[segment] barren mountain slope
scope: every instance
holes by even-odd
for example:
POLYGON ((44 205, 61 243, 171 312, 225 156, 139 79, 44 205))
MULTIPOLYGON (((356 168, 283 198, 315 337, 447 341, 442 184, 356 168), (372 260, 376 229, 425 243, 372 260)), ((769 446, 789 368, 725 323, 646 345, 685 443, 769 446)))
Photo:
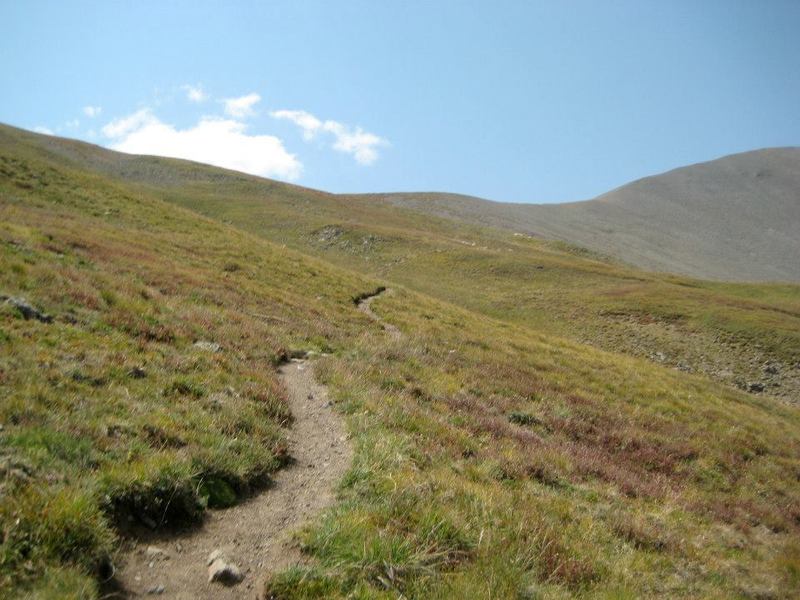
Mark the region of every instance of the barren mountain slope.
POLYGON ((393 204, 465 221, 500 227, 534 235, 568 241, 647 269, 680 273, 698 277, 739 281, 800 280, 800 148, 774 148, 733 155, 709 162, 693 165, 636 181, 588 201, 554 205, 507 204, 448 194, 389 194, 380 197, 393 204))

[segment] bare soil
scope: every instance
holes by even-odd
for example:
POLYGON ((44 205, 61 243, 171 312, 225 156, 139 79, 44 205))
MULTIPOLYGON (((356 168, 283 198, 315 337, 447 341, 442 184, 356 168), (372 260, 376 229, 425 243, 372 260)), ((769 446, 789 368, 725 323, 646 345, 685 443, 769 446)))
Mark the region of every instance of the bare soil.
POLYGON ((326 388, 315 382, 310 362, 303 360, 294 360, 280 368, 280 376, 287 391, 294 424, 287 434, 294 463, 274 475, 274 484, 265 491, 229 509, 210 511, 202 527, 177 534, 140 537, 126 550, 124 563, 116 575, 120 590, 118 597, 147 596, 190 600, 211 599, 255 598, 268 574, 305 561, 291 535, 335 501, 335 485, 342 478, 352 459, 352 450, 343 421, 330 403, 326 388), (238 566, 244 574, 243 582, 229 587, 219 583, 208 583, 207 560, 210 552, 220 549, 228 561, 238 566), (156 547, 164 551, 165 555, 149 553, 147 547, 156 547))

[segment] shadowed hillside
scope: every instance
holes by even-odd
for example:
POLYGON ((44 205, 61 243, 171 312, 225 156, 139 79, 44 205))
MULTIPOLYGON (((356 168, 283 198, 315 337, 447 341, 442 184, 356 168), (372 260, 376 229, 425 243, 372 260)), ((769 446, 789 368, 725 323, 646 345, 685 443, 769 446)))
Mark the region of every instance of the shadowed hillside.
POLYGON ((800 281, 800 148, 775 148, 743 153, 645 178, 619 188, 590 201, 549 205, 508 204, 449 194, 392 194, 379 196, 392 204, 471 223, 489 225, 542 237, 567 241, 646 269, 686 274, 697 277, 736 281, 800 281))

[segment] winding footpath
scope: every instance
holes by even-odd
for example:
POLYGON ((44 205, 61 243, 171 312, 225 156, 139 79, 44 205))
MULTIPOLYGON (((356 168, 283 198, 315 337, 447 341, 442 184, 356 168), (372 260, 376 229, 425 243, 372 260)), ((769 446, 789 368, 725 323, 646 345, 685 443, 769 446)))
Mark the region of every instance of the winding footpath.
MULTIPOLYGON (((106 598, 159 597, 180 600, 227 600, 258 597, 269 574, 306 561, 292 540, 292 534, 335 502, 335 487, 344 475, 352 460, 353 452, 343 420, 333 407, 325 387, 315 382, 311 366, 307 360, 294 359, 278 369, 279 376, 286 390, 294 424, 286 433, 294 463, 275 473, 269 489, 226 510, 209 510, 202 526, 179 533, 153 533, 140 537, 123 552, 123 563, 114 580, 118 589, 106 598), (209 557, 213 552, 222 555, 225 562, 236 566, 241 581, 227 585, 219 582, 209 582, 209 557)), ((397 327, 384 321, 372 309, 371 304, 378 296, 392 294, 392 289, 380 289, 357 300, 357 308, 379 324, 394 342, 403 336, 397 327)))
POLYGON ((290 535, 334 502, 336 486, 350 465, 353 453, 342 418, 338 415, 329 400, 326 388, 315 382, 310 363, 305 360, 293 360, 279 368, 279 375, 287 391, 294 424, 287 434, 294 463, 274 474, 274 484, 265 491, 229 509, 209 511, 202 527, 178 534, 170 534, 139 540, 127 554, 125 563, 116 576, 121 591, 116 597, 155 597, 185 600, 255 598, 263 586, 261 581, 270 573, 305 561, 290 535), (215 550, 221 551, 227 561, 238 566, 244 578, 239 584, 229 586, 208 582, 208 557, 215 550))
POLYGON ((380 288, 376 292, 360 299, 357 303, 358 309, 369 316, 373 320, 381 325, 384 330, 392 341, 399 341, 402 337, 401 331, 394 325, 386 322, 372 310, 371 304, 376 299, 382 295, 388 296, 393 294, 393 289, 380 288))

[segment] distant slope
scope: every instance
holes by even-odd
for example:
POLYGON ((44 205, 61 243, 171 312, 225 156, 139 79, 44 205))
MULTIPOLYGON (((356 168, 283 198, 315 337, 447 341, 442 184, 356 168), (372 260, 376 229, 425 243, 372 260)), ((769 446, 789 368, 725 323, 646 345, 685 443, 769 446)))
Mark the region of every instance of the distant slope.
POLYGON ((698 277, 738 281, 800 280, 800 148, 775 148, 744 153, 686 167, 636 181, 588 201, 556 205, 534 205, 497 203, 470 197, 445 194, 388 194, 381 197, 392 204, 468 222, 500 227, 528 234, 567 241, 646 269, 680 273, 698 277))
MULTIPOLYGON (((37 134, 0 124, 0 146, 13 154, 33 153, 62 168, 86 171, 124 186, 134 194, 157 197, 344 268, 427 294, 488 316, 616 352, 648 358, 668 366, 702 373, 716 380, 746 390, 753 384, 770 394, 800 402, 800 367, 793 368, 800 345, 800 294, 796 285, 712 283, 650 273, 605 261, 565 243, 510 234, 526 216, 500 211, 502 229, 466 224, 460 219, 434 217, 423 211, 395 206, 377 196, 331 194, 184 160, 123 154, 82 142, 37 134)), ((480 217, 485 205, 525 213, 530 205, 500 205, 468 197, 433 195, 432 205, 461 214, 473 210, 473 220, 493 226, 492 219, 480 217)))

